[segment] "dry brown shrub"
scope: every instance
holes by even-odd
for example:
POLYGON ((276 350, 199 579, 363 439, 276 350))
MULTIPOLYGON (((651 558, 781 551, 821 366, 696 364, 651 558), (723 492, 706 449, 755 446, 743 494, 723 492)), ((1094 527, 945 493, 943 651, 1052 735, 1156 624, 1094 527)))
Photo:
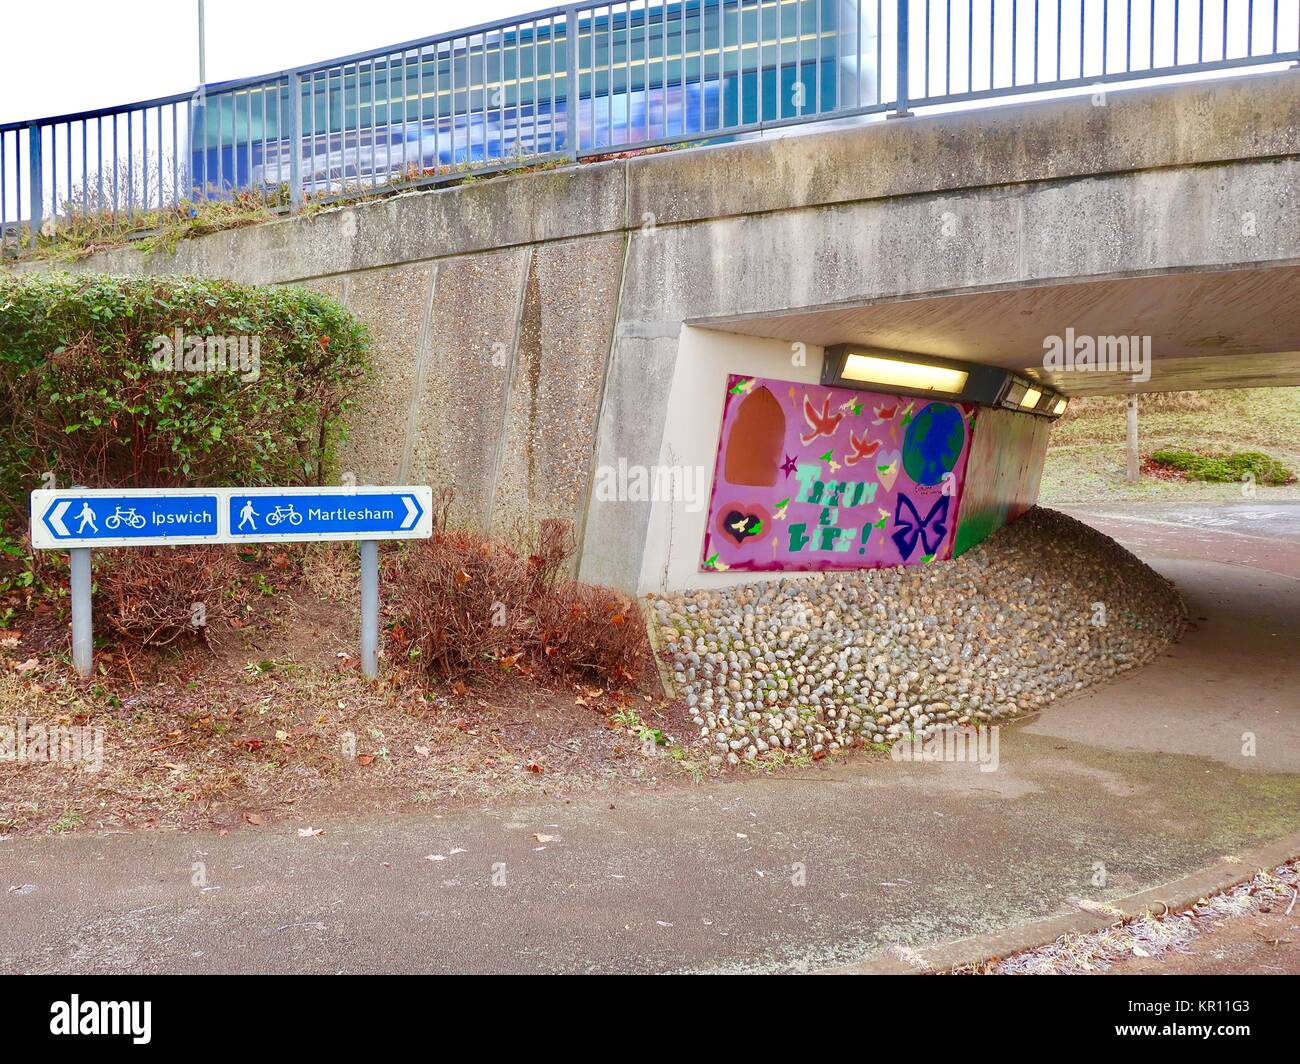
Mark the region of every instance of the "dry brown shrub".
POLYGON ((96 606, 102 622, 123 642, 138 647, 164 647, 181 641, 200 640, 211 646, 213 625, 231 615, 232 608, 243 596, 239 578, 240 568, 234 552, 226 546, 132 548, 107 554, 96 572, 96 606))
POLYGON ((388 635, 398 656, 426 677, 456 680, 482 678, 514 669, 557 677, 579 677, 618 684, 637 680, 649 661, 648 642, 640 613, 634 601, 613 590, 579 583, 566 576, 576 545, 569 525, 547 520, 534 537, 527 558, 505 544, 468 530, 441 531, 390 560, 384 584, 393 622, 388 635))
POLYGON ((569 672, 619 683, 633 683, 648 664, 648 644, 642 617, 635 603, 612 589, 569 581, 558 585, 535 603, 533 636, 541 658, 551 670, 561 673, 569 672))

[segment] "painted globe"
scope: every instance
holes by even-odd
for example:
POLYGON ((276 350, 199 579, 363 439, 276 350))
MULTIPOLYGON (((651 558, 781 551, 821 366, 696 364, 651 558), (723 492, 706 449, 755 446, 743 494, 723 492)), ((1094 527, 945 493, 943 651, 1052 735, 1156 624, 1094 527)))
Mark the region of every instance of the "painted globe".
POLYGON ((914 417, 906 432, 902 455, 904 468, 911 479, 920 485, 937 485, 945 474, 953 471, 960 457, 965 439, 965 425, 960 409, 949 404, 933 403, 926 406, 914 417))

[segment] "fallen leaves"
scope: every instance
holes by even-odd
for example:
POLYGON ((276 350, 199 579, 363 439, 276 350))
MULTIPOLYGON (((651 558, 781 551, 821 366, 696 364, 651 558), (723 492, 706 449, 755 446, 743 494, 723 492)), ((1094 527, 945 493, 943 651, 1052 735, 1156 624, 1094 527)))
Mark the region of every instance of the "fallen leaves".
POLYGON ((297 833, 299 837, 303 838, 314 837, 321 837, 324 833, 323 829, 309 827, 307 828, 299 828, 297 833))

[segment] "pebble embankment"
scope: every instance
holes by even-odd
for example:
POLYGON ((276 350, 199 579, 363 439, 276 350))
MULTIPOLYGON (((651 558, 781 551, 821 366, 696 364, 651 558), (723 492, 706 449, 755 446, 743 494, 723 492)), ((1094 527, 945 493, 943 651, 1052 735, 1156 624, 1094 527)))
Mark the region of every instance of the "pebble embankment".
POLYGON ((669 671, 691 710, 713 765, 827 754, 844 748, 932 734, 939 728, 1007 721, 1147 662, 1180 636, 1186 622, 1186 609, 1174 586, 1111 539, 1062 513, 1037 508, 954 561, 918 566, 820 574, 654 598, 650 606, 669 671))

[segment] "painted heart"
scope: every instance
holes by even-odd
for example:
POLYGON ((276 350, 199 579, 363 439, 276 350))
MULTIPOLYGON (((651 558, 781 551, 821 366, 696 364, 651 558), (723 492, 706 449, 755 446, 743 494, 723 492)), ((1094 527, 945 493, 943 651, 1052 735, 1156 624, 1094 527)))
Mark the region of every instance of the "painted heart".
POLYGON ((892 491, 902 464, 901 451, 896 449, 892 451, 882 453, 879 457, 876 468, 879 481, 887 493, 892 491))
POLYGON ((742 508, 733 506, 725 508, 718 522, 718 531, 726 535, 737 545, 743 544, 748 538, 762 534, 768 528, 769 520, 766 511, 759 508, 742 508))

